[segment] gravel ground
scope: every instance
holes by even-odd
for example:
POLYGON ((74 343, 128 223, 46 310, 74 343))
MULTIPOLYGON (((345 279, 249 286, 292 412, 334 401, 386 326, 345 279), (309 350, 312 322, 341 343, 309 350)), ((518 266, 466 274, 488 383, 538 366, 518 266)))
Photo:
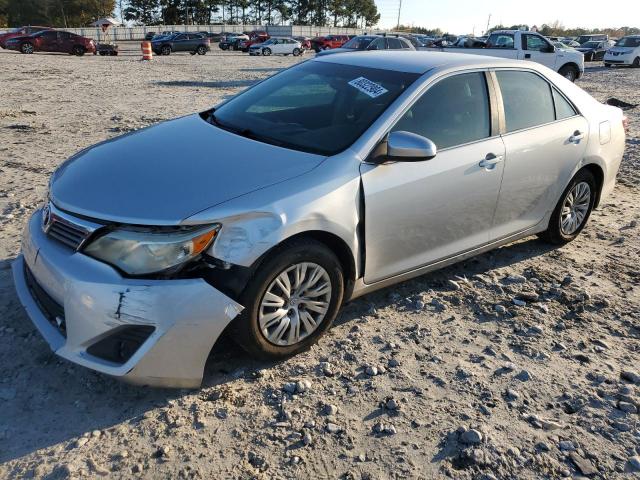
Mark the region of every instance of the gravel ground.
MULTIPOLYGON (((21 229, 42 198, 49 175, 67 156, 96 142, 161 120, 201 110, 297 60, 291 57, 257 58, 215 51, 204 57, 181 54, 140 63, 136 44, 118 58, 36 54, 27 56, 0 50, 0 438, 0 478, 310 478, 383 479, 393 478, 528 479, 571 477, 622 478, 640 471, 640 267, 639 263, 640 107, 628 111, 632 124, 616 191, 594 215, 581 237, 559 250, 532 238, 354 301, 344 308, 332 330, 311 351, 277 364, 255 362, 223 338, 213 349, 201 391, 154 390, 128 386, 56 358, 25 315, 14 292, 9 265, 18 252, 21 229)), ((591 65, 579 85, 601 100, 613 97, 640 104, 640 71, 591 65)))

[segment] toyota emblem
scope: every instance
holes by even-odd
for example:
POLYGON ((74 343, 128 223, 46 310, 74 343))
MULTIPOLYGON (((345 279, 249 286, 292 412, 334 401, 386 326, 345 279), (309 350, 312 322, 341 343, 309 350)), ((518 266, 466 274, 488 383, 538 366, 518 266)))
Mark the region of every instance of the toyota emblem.
POLYGON ((45 232, 47 231, 50 225, 51 221, 51 211, 50 206, 48 203, 43 207, 42 216, 42 227, 45 232))

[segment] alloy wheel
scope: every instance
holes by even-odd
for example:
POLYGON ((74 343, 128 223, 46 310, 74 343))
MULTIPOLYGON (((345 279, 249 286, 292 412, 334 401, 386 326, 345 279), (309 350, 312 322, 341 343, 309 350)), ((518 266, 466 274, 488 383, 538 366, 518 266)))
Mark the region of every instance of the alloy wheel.
POLYGON ((318 264, 307 262, 303 262, 291 266, 278 274, 268 287, 261 301, 258 314, 258 321, 260 330, 264 336, 270 343, 280 346, 289 346, 299 343, 314 332, 322 323, 330 306, 332 287, 330 277, 326 270, 318 264))
POLYGON ((582 225, 589 211, 591 203, 591 188, 587 182, 580 182, 575 185, 566 196, 562 208, 560 219, 560 226, 562 233, 568 236, 573 235, 582 225))
POLYGON ((26 54, 31 54, 34 52, 34 48, 32 44, 28 43, 26 43, 22 45, 22 52, 26 54))

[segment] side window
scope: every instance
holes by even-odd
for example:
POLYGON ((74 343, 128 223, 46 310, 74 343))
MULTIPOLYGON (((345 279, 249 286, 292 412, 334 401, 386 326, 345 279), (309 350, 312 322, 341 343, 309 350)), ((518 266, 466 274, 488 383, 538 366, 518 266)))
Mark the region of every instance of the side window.
POLYGON ((174 40, 177 41, 181 41, 186 39, 186 35, 185 34, 181 34, 177 36, 176 36, 174 40))
POLYGON ((524 43, 523 48, 530 51, 542 51, 546 49, 549 45, 542 37, 535 35, 524 35, 525 40, 524 43))
POLYGON ((440 81, 428 89, 413 105, 407 113, 397 122, 391 131, 408 131, 428 138, 434 142, 439 149, 460 145, 490 137, 491 125, 489 103, 486 81, 483 73, 476 72, 452 76, 440 81))
POLYGON ((367 49, 370 50, 381 50, 385 49, 385 39, 383 38, 377 38, 371 43, 367 49))
POLYGON ((396 38, 387 38, 388 45, 388 49, 401 49, 402 47, 400 40, 396 38))
POLYGON ((495 33, 490 35, 488 39, 486 44, 488 48, 508 48, 513 49, 515 44, 513 34, 507 34, 495 33))
POLYGON ((48 31, 44 33, 43 32, 42 37, 43 39, 48 41, 57 40, 58 36, 58 32, 54 31, 48 31))
POLYGON ((520 71, 497 71, 496 74, 502 95, 505 113, 506 127, 507 132, 511 132, 552 122, 556 119, 550 84, 535 73, 520 71))
POLYGON ((401 44, 401 47, 404 49, 410 49, 411 47, 411 42, 408 40, 400 40, 401 44))
POLYGON ((572 117, 576 115, 577 113, 572 105, 554 88, 553 91, 553 95, 554 103, 555 107, 556 119, 559 120, 572 117))

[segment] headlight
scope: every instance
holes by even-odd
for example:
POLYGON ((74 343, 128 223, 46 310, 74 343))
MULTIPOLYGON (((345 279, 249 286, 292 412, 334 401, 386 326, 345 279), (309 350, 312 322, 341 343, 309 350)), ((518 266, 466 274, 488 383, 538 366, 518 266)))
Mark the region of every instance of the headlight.
POLYGON ((141 275, 159 272, 180 265, 198 256, 213 242, 221 226, 219 223, 201 228, 192 229, 188 231, 166 232, 154 232, 147 229, 133 228, 116 230, 98 238, 89 244, 84 250, 85 254, 117 267, 127 273, 134 275, 141 275))

